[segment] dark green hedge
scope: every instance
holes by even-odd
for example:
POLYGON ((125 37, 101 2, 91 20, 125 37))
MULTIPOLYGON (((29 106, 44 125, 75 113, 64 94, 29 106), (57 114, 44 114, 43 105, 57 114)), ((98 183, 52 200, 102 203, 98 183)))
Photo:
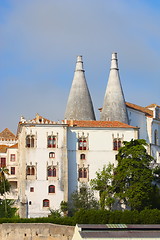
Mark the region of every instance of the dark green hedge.
POLYGON ((122 224, 160 224, 160 210, 156 209, 150 209, 152 210, 147 209, 140 212, 136 211, 131 211, 127 210, 123 211, 110 211, 104 210, 106 211, 98 210, 81 210, 74 215, 74 221, 75 225, 77 223, 83 224, 81 223, 90 224, 108 224, 106 223, 115 224, 117 223, 122 224))
POLYGON ((126 224, 160 224, 160 210, 156 209, 150 209, 152 210, 147 209, 140 212, 136 211, 131 211, 127 210, 123 211, 110 211, 104 210, 106 211, 100 210, 85 210, 81 209, 83 210, 77 211, 73 217, 61 217, 53 218, 55 217, 35 218, 26 219, 16 218, 0 218, 0 223, 50 223, 64 225, 69 225, 73 226, 77 223, 82 224, 106 224, 108 223, 113 224, 117 223, 126 224))
POLYGON ((43 218, 0 218, 0 224, 3 223, 50 223, 64 225, 70 225, 70 226, 74 225, 74 219, 70 217, 53 218, 49 217, 45 217, 43 218))

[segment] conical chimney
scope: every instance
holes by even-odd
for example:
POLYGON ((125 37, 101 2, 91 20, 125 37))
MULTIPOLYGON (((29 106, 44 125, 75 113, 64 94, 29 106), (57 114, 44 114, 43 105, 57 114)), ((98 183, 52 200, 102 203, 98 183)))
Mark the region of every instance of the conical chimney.
POLYGON ((73 80, 69 96, 66 108, 65 117, 65 119, 69 120, 73 119, 74 120, 95 120, 95 116, 92 102, 85 77, 83 66, 82 56, 78 56, 77 59, 75 71, 73 80))
POLYGON ((103 121, 119 121, 124 123, 129 124, 127 111, 126 107, 125 100, 121 84, 119 75, 118 62, 117 57, 117 53, 113 53, 112 56, 110 72, 107 86, 105 95, 104 100, 103 106, 100 119, 103 121))

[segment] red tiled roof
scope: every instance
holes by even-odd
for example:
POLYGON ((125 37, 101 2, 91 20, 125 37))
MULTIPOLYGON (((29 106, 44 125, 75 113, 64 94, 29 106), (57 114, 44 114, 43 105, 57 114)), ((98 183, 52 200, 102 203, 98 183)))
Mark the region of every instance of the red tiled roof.
POLYGON ((0 153, 6 153, 7 151, 8 146, 6 145, 0 145, 0 153))
MULTIPOLYGON (((147 108, 151 107, 151 105, 146 107, 142 107, 138 105, 127 102, 126 103, 126 107, 128 107, 136 110, 142 112, 146 114, 144 115, 147 115, 149 117, 153 117, 153 111, 147 108)), ((99 108, 100 112, 102 111, 102 108, 99 108)))
POLYGON ((8 128, 4 129, 0 134, 0 138, 3 138, 8 140, 9 139, 14 139, 15 141, 16 137, 8 128))
POLYGON ((146 114, 144 115, 150 116, 148 117, 153 117, 153 111, 149 109, 146 107, 142 107, 135 104, 134 104, 127 102, 126 103, 127 108, 128 107, 142 112, 146 114))
POLYGON ((136 128, 138 127, 131 126, 127 124, 116 121, 95 121, 89 120, 91 121, 86 121, 70 120, 71 121, 68 120, 67 122, 69 126, 78 127, 85 127, 102 128, 136 128))
POLYGON ((10 148, 16 148, 17 150, 18 147, 18 143, 15 144, 9 147, 10 148))
POLYGON ((153 108, 157 106, 158 107, 160 107, 159 105, 155 104, 151 104, 145 107, 148 108, 153 108))

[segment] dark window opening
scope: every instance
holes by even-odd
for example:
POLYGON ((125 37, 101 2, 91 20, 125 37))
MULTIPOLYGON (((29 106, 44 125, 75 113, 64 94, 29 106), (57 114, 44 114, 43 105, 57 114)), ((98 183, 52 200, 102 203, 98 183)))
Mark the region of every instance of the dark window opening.
POLYGON ((48 199, 44 199, 43 202, 43 207, 49 207, 49 200, 48 199))
POLYGON ((50 193, 55 193, 55 186, 54 185, 50 185, 48 191, 50 193))
POLYGON ((47 141, 47 147, 50 148, 56 148, 56 137, 54 136, 48 136, 47 141))
POLYGON ((81 137, 78 141, 78 149, 81 150, 86 150, 87 148, 87 143, 86 139, 82 138, 81 137))

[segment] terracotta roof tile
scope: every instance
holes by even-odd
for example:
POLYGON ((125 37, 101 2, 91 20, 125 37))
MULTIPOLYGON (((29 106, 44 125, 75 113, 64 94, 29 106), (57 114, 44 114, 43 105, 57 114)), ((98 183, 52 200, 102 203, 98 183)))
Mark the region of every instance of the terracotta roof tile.
MULTIPOLYGON (((146 107, 142 107, 138 105, 127 102, 126 101, 126 106, 130 108, 134 109, 141 112, 145 113, 145 115, 147 115, 149 117, 153 117, 153 111, 147 108, 151 107, 151 105, 146 107)), ((102 110, 102 108, 99 108, 100 113, 102 110)), ((158 106, 157 104, 156 106, 158 106)))
POLYGON ((18 143, 15 144, 9 147, 10 148, 14 148, 18 149, 18 143))
POLYGON ((160 107, 159 105, 155 104, 151 104, 145 107, 148 108, 160 107))
POLYGON ((127 108, 128 107, 142 112, 146 114, 144 115, 150 116, 148 117, 153 117, 153 111, 149 109, 146 107, 142 107, 138 105, 127 102, 126 103, 127 108))
POLYGON ((116 121, 91 121, 93 120, 87 121, 83 121, 73 120, 69 120, 71 121, 67 121, 67 122, 69 126, 78 127, 90 127, 95 128, 93 127, 98 128, 136 128, 138 127, 131 126, 127 124, 116 121))
POLYGON ((0 138, 3 138, 7 140, 10 139, 14 139, 15 141, 16 137, 8 128, 4 129, 0 134, 0 138))
POLYGON ((0 153, 6 153, 7 151, 8 146, 6 145, 0 145, 0 153))

